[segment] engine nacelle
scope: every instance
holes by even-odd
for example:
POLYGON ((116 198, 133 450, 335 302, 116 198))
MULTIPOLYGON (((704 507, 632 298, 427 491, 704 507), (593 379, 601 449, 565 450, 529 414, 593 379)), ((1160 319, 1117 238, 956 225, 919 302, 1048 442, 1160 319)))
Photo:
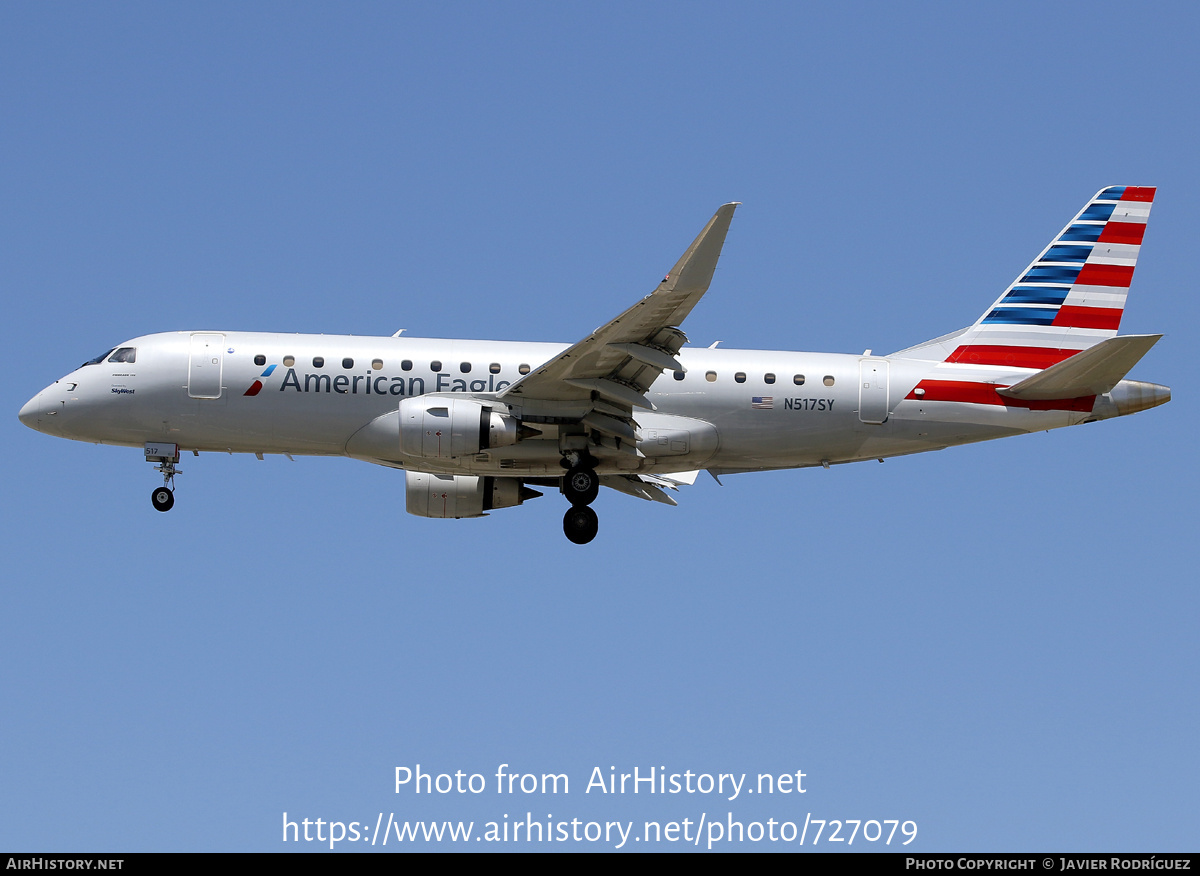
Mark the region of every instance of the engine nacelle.
POLYGON ((400 402, 400 450, 406 456, 434 459, 448 459, 474 455, 484 450, 515 444, 522 436, 521 426, 514 417, 496 412, 488 405, 476 400, 424 395, 405 399, 400 402))
POLYGON ((445 475, 412 471, 406 471, 406 511, 412 515, 434 518, 464 518, 485 516, 486 512, 495 509, 519 505, 528 499, 541 496, 540 492, 527 487, 517 478, 481 476, 445 475))

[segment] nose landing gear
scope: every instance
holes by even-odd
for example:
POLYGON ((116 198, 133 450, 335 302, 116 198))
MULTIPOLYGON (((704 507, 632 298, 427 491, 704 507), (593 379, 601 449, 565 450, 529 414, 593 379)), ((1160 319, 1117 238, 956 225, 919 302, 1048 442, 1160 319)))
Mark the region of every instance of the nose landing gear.
POLYGON ((145 457, 148 462, 158 462, 155 470, 163 475, 164 481, 163 486, 153 490, 151 498, 153 506, 157 511, 164 512, 171 510, 174 504, 174 477, 179 472, 175 466, 179 461, 178 446, 173 444, 145 444, 145 457))

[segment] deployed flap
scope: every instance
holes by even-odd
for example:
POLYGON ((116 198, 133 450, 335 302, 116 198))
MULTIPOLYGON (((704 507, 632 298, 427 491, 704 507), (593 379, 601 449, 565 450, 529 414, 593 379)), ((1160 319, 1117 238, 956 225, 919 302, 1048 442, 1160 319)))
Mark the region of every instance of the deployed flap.
POLYGON ((997 389, 999 395, 1026 400, 1046 400, 1075 398, 1106 393, 1112 390, 1144 355, 1163 335, 1119 336, 1102 341, 1007 388, 997 389))
POLYGON ((642 397, 663 370, 678 364, 674 359, 687 337, 677 328, 709 287, 737 203, 729 203, 719 209, 656 290, 592 334, 505 389, 499 396, 533 400, 576 401, 589 400, 595 392, 631 413, 634 406, 652 408, 642 397))
POLYGON ((656 483, 665 484, 672 489, 676 489, 680 485, 693 485, 699 474, 699 470, 683 472, 673 472, 666 474, 643 475, 643 478, 647 478, 656 483))
POLYGON ((639 475, 602 475, 599 480, 602 485, 632 496, 673 506, 678 504, 659 487, 639 475))

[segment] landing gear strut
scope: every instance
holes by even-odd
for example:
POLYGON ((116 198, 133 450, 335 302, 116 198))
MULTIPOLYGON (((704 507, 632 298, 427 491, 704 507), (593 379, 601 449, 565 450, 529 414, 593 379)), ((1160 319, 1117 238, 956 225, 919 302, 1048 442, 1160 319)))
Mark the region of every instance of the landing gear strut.
POLYGON ((179 462, 178 446, 173 444, 146 444, 145 449, 145 456, 147 461, 160 463, 154 469, 163 475, 164 485, 152 491, 151 499, 154 508, 162 513, 168 511, 174 506, 174 478, 178 471, 174 464, 179 462))
POLYGON ((588 458, 564 461, 564 467, 570 465, 569 469, 562 481, 562 492, 571 504, 564 517, 563 526, 566 537, 575 544, 586 544, 594 539, 598 531, 598 519, 596 514, 589 506, 597 497, 600 485, 600 480, 593 466, 594 461, 588 458))

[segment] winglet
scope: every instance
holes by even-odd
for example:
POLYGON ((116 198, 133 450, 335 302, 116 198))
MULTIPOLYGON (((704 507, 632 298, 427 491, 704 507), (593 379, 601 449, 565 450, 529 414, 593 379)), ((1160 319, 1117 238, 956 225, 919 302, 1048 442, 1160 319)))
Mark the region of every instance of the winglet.
POLYGON ((676 290, 686 294, 703 294, 711 283, 734 212, 741 202, 731 202, 720 207, 661 283, 660 289, 676 290))
POLYGON ((648 295, 568 349, 503 390, 498 397, 519 396, 527 402, 539 400, 588 402, 595 409, 597 397, 607 399, 617 410, 615 415, 628 419, 633 408, 655 408, 644 395, 654 381, 664 370, 685 370, 676 357, 687 337, 679 327, 706 291, 711 282, 737 203, 729 203, 719 208, 661 283, 648 295))

